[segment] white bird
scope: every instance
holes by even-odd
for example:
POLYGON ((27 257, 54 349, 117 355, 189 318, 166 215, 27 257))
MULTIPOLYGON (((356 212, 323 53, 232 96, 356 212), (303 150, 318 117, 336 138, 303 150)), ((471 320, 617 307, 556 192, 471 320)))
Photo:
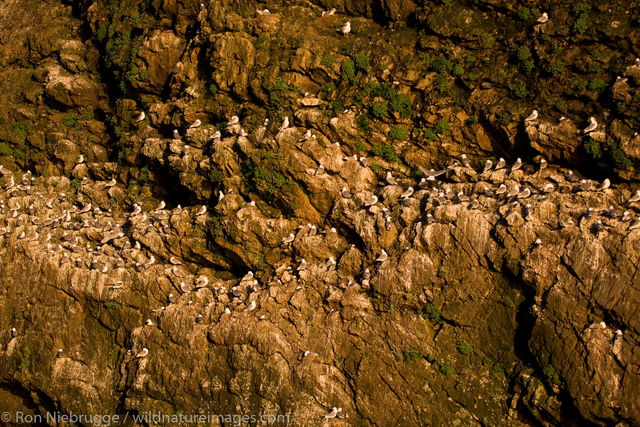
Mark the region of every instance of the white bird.
POLYGON ((351 197, 351 193, 346 186, 341 189, 341 196, 344 198, 349 198, 351 197))
POLYGON ((339 32, 343 32, 341 33, 346 36, 351 30, 351 24, 348 20, 340 29, 338 29, 339 32))
POLYGON ((640 190, 637 190, 636 193, 629 198, 628 203, 632 203, 639 202, 640 200, 640 190))
POLYGON ((160 201, 160 202, 157 208, 155 209, 158 210, 162 210, 166 207, 166 203, 164 201, 160 201))
POLYGON ((305 259, 303 257, 300 263, 297 268, 297 271, 300 271, 305 269, 307 265, 307 263, 305 259))
POLYGON ((82 164, 84 161, 84 156, 82 155, 80 155, 78 159, 77 164, 82 164))
POLYGON ((410 186, 411 187, 408 187, 406 191, 402 193, 400 197, 406 200, 407 199, 412 196, 414 192, 414 188, 410 186))
POLYGON ((295 240, 295 236, 294 233, 290 233, 289 235, 282 239, 281 243, 286 245, 291 243, 295 240))
POLYGON ((599 187, 598 185, 597 191, 601 191, 605 190, 609 188, 611 183, 610 182, 610 181, 607 177, 602 183, 599 187))
POLYGON ((516 162, 513 165, 511 169, 512 172, 521 168, 522 164, 521 158, 517 158, 516 162))
POLYGON ((489 159, 488 159, 485 164, 484 168, 483 169, 483 173, 484 173, 488 171, 492 168, 493 164, 493 162, 489 159))
POLYGON ((388 259, 388 255, 384 249, 382 249, 381 252, 381 254, 377 257, 375 261, 378 262, 382 263, 386 261, 388 259))
POLYGON ((208 277, 203 275, 202 275, 196 279, 196 288, 200 288, 204 287, 208 285, 208 277))
POLYGON ((585 133, 589 133, 593 131, 597 128, 598 124, 595 118, 594 117, 590 117, 589 122, 590 120, 590 124, 585 128, 583 132, 585 133))
POLYGON ((284 130, 289 127, 289 120, 288 116, 285 116, 285 117, 278 131, 278 132, 282 132, 284 130))
POLYGON ((148 355, 149 351, 145 346, 140 352, 136 354, 136 358, 143 358, 148 355))
POLYGON ((255 274, 251 271, 249 271, 242 277, 241 282, 247 281, 253 279, 254 275, 255 274))
POLYGON ((538 111, 534 109, 531 114, 524 119, 525 122, 536 120, 538 117, 538 111))
POLYGON ((364 204, 366 208, 374 205, 378 202, 378 198, 376 195, 372 195, 370 198, 366 199, 364 204))
POLYGON ((175 139, 179 139, 180 137, 179 131, 176 129, 174 129, 173 132, 173 138, 175 139))
POLYGON ((115 178, 112 179, 103 185, 107 188, 109 188, 115 186, 117 181, 116 180, 115 178))
POLYGON ((317 353, 310 351, 306 350, 308 351, 304 351, 303 355, 302 355, 303 357, 318 356, 318 353, 317 353))
POLYGON ((549 20, 547 12, 544 12, 537 20, 538 23, 545 23, 549 20))
POLYGON ((331 9, 327 11, 323 11, 321 16, 323 17, 326 16, 331 16, 335 14, 336 10, 336 8, 331 8, 331 9))
POLYGON ((201 120, 197 119, 190 125, 190 128, 196 128, 200 126, 201 124, 201 120))
POLYGON ((398 185, 397 181, 393 177, 391 172, 389 171, 388 171, 385 178, 387 183, 391 185, 398 185))
POLYGON ((140 205, 134 204, 134 208, 131 213, 132 216, 138 215, 141 211, 142 209, 140 205))
POLYGON ((531 190, 528 188, 526 188, 518 194, 517 197, 520 199, 526 198, 530 196, 531 194, 531 190))
POLYGON ((153 321, 151 319, 147 319, 145 323, 145 325, 150 326, 154 325, 153 324, 153 321))
POLYGON ((179 259, 173 256, 171 256, 169 260, 170 263, 174 265, 181 265, 182 263, 179 259))
POLYGON ((259 15, 269 15, 270 13, 270 12, 266 7, 265 9, 261 10, 256 9, 256 13, 259 15))
POLYGON ((323 417, 326 419, 331 419, 336 417, 339 412, 343 409, 339 408, 333 407, 331 411, 323 417))
POLYGON ((146 116, 144 111, 142 111, 136 120, 136 122, 140 122, 144 120, 146 116))
POLYGON ((539 163, 540 170, 547 168, 548 164, 546 160, 543 158, 540 159, 540 165, 539 163))
POLYGON ((232 116, 230 120, 227 122, 227 126, 232 126, 239 123, 239 117, 235 115, 233 116, 232 116))
POLYGON ((501 157, 495 167, 495 170, 498 170, 503 168, 506 167, 506 163, 505 159, 501 157))
POLYGON ((251 302, 244 310, 244 311, 248 311, 255 310, 256 306, 256 302, 255 301, 251 301, 251 302))
POLYGON ((470 166, 470 162, 466 154, 462 154, 461 157, 461 161, 463 165, 465 168, 469 168, 470 166))
POLYGON ((203 205, 198 211, 196 214, 196 216, 204 215, 206 213, 207 209, 206 205, 203 205))
POLYGON ((315 169, 314 176, 321 175, 323 174, 325 170, 324 166, 320 163, 316 170, 315 169))

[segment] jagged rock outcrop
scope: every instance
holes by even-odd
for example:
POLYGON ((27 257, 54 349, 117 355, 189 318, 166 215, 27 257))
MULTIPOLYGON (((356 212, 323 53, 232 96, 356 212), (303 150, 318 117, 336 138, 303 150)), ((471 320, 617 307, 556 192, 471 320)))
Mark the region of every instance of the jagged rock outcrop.
POLYGON ((0 342, 0 394, 6 408, 83 413, 218 413, 287 414, 291 425, 585 424, 640 424, 638 363, 637 267, 640 255, 639 196, 635 183, 640 152, 635 128, 640 71, 633 55, 637 37, 633 15, 612 4, 544 4, 551 19, 542 25, 535 7, 490 0, 478 5, 403 1, 256 3, 251 1, 71 2, 6 0, 0 6, 0 89, 7 98, 0 105, 0 342), (349 20, 351 33, 336 31, 349 20), (597 129, 584 131, 593 115, 597 129), (540 116, 525 121, 534 108, 540 116))

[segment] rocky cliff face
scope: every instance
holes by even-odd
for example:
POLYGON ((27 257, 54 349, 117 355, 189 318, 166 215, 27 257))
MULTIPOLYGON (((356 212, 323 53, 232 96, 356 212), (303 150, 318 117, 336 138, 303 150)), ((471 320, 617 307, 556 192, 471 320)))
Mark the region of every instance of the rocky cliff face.
POLYGON ((7 410, 54 411, 81 413, 202 413, 289 414, 291 425, 328 424, 629 424, 640 424, 638 322, 640 244, 637 113, 640 67, 635 61, 639 11, 623 3, 522 6, 493 0, 468 2, 298 2, 94 1, 5 1, 0 4, 0 85, 6 101, 0 104, 0 284, 0 394, 7 410), (345 35, 338 30, 349 20, 351 31, 345 35), (594 117, 595 129, 583 131, 594 117), (536 22, 547 11, 548 22, 536 22))

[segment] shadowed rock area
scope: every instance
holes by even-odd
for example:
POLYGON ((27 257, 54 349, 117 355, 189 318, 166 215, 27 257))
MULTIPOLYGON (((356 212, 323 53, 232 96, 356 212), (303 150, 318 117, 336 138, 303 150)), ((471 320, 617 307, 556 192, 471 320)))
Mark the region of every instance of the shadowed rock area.
POLYGON ((635 425, 640 423, 640 321, 635 310, 640 302, 640 216, 638 111, 640 63, 637 59, 640 6, 610 1, 599 5, 486 1, 323 1, 261 2, 5 0, 0 6, 0 216, 0 410, 88 414, 288 414, 288 425, 635 425))

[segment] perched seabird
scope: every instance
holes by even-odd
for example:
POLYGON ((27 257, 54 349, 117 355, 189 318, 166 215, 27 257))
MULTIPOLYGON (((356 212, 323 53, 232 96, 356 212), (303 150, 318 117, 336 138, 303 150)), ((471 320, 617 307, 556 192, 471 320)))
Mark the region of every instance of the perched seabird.
POLYGON ((109 188, 115 186, 117 181, 116 180, 114 177, 113 179, 112 179, 104 184, 104 187, 109 188))
POLYGON ((488 160, 486 161, 483 169, 483 173, 487 172, 488 171, 492 168, 493 164, 493 163, 490 159, 486 159, 488 160))
POLYGON ((374 205, 378 202, 378 198, 375 194, 365 200, 364 205, 365 207, 369 207, 374 205))
POLYGON ((571 182, 577 182, 579 181, 579 177, 571 170, 569 170, 567 174, 566 179, 571 182))
POLYGON ((227 123, 227 127, 232 126, 239 123, 239 117, 235 115, 230 118, 230 119, 227 123))
POLYGON ((307 265, 306 259, 302 258, 300 263, 297 268, 297 271, 300 271, 305 269, 307 265))
POLYGON ((519 193, 518 193, 517 197, 520 199, 526 198, 530 196, 531 195, 531 191, 529 188, 525 188, 524 190, 519 193))
POLYGON ((640 219, 636 219, 635 221, 631 223, 628 229, 629 231, 634 230, 640 228, 640 219))
POLYGON ((520 189, 519 185, 515 185, 507 194, 507 197, 512 198, 510 197, 515 197, 519 194, 520 190, 520 189))
POLYGON ((156 209, 157 211, 162 210, 166 207, 166 205, 165 201, 161 200, 159 204, 156 209))
POLYGON ((524 119, 525 122, 536 120, 538 117, 538 111, 534 109, 531 114, 524 119))
POLYGON ((521 158, 517 158, 516 162, 512 165, 511 172, 512 172, 521 168, 522 164, 522 162, 521 158))
POLYGON ((266 8, 262 10, 256 9, 256 13, 259 15, 269 15, 270 13, 269 9, 266 8))
POLYGON ((398 185, 397 181, 395 179, 390 171, 388 171, 385 178, 386 182, 390 185, 398 185))
POLYGON ((503 168, 506 167, 506 163, 505 159, 501 157, 495 167, 495 170, 498 170, 503 168))
POLYGON ((468 158, 465 154, 462 154, 461 156, 461 160, 462 164, 465 168, 469 168, 471 167, 470 162, 468 158))
POLYGON ((179 131, 176 129, 174 129, 173 132, 173 138, 175 139, 179 139, 180 137, 179 131))
POLYGON ((594 211, 592 207, 589 207, 585 213, 584 213, 582 217, 585 219, 590 219, 593 214, 594 211))
POLYGON ((295 236, 294 233, 290 233, 288 236, 282 239, 282 244, 287 245, 291 243, 295 240, 295 236))
POLYGON ((136 358, 143 358, 148 355, 149 351, 146 347, 141 350, 141 351, 136 354, 136 358))
POLYGON ((408 189, 402 193, 400 197, 405 200, 406 200, 413 195, 414 191, 414 188, 410 186, 410 187, 406 188, 408 189))
POLYGON ((602 183, 599 187, 598 185, 597 191, 603 191, 609 188, 611 183, 610 182, 609 178, 606 178, 602 183))
POLYGON ((286 115, 278 131, 278 133, 283 131, 284 130, 289 127, 289 119, 286 115))
POLYGON ((196 284, 195 282, 196 288, 200 288, 204 287, 208 285, 208 277, 203 275, 200 275, 196 280, 196 284))
POLYGON ((349 191, 347 187, 343 187, 341 190, 341 196, 344 198, 350 198, 352 195, 350 191, 349 191))
POLYGON ((188 127, 192 129, 195 128, 199 127, 201 124, 201 120, 198 119, 196 120, 188 127))
POLYGON ((11 339, 12 338, 13 338, 17 337, 18 333, 17 334, 17 329, 14 327, 13 326, 10 330, 11 339))
POLYGON ((331 411, 323 417, 326 419, 332 419, 337 417, 338 413, 342 411, 342 408, 339 408, 333 407, 331 411))
POLYGON ((173 293, 169 293, 167 299, 168 297, 168 303, 171 304, 175 304, 176 300, 175 295, 174 297, 173 293))
POLYGON ((142 210, 141 206, 137 205, 139 204, 134 204, 134 208, 131 213, 131 216, 134 216, 140 214, 142 210))
POLYGON ((331 16, 335 14, 336 10, 336 8, 331 8, 330 10, 324 11, 322 13, 321 17, 327 16, 331 16))
POLYGON ((378 262, 382 263, 386 261, 388 259, 388 255, 384 249, 382 249, 381 252, 381 254, 377 257, 375 261, 378 262))
POLYGON ((583 191, 587 191, 590 190, 590 184, 584 179, 580 181, 579 185, 579 189, 583 191))
POLYGON ((552 183, 548 183, 543 186, 543 191, 547 193, 554 191, 554 185, 552 183))
POLYGON ((628 203, 631 203, 640 202, 640 190, 637 190, 636 193, 629 198, 628 203))
POLYGON ((144 111, 142 111, 136 120, 136 122, 140 122, 144 120, 146 116, 144 111))
POLYGON ((463 203, 468 201, 469 199, 470 198, 461 191, 459 191, 456 196, 458 203, 463 203))
POLYGON ((169 260, 170 263, 174 265, 181 265, 182 263, 179 259, 173 256, 171 256, 169 260))
POLYGON ((592 224, 591 229, 592 232, 597 235, 599 233, 604 230, 604 226, 602 222, 599 220, 596 221, 596 222, 592 224))
POLYGON ((321 162, 315 171, 314 174, 314 176, 322 175, 323 174, 325 170, 325 169, 321 162))
POLYGON ((256 302, 254 299, 245 309, 244 311, 251 311, 255 309, 256 307, 256 302))
POLYGON ((243 282, 251 280, 254 278, 254 273, 251 271, 249 271, 241 278, 241 282, 243 282))
POLYGON ((543 158, 541 158, 540 161, 539 165, 539 169, 540 171, 546 168, 548 165, 547 161, 543 158))
POLYGON ((203 319, 203 315, 202 314, 198 314, 195 319, 195 323, 199 324, 200 323, 201 323, 203 319))
POLYGON ((308 351, 304 351, 302 355, 302 358, 316 356, 319 354, 311 351, 306 350, 308 351))
POLYGON ((56 357, 59 358, 61 358, 63 355, 63 349, 61 348, 59 348, 56 353, 56 357))
POLYGON ((549 18, 547 12, 544 12, 537 20, 536 22, 542 24, 547 22, 549 18))
POLYGON ((207 210, 207 209, 206 205, 203 205, 198 211, 196 214, 196 216, 200 216, 205 214, 207 210))
POLYGON ((346 36, 351 30, 351 24, 348 20, 342 27, 337 30, 346 36))
POLYGON ((590 120, 590 124, 582 131, 585 133, 589 133, 593 131, 597 128, 598 124, 595 118, 594 117, 590 117, 589 122, 590 120))

